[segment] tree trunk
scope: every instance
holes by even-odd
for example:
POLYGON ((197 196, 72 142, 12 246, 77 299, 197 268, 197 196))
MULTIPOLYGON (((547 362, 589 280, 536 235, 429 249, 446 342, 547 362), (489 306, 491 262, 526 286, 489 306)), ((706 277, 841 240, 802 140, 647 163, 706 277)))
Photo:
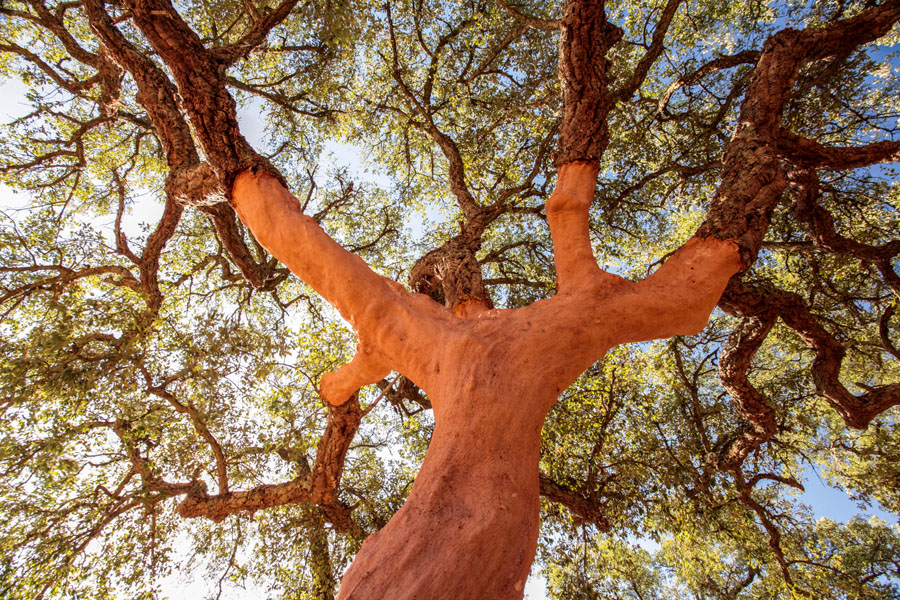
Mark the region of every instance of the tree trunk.
POLYGON ((428 451, 408 499, 384 529, 368 537, 342 581, 339 599, 412 599, 521 598, 537 545, 539 518, 539 491, 538 468, 541 426, 547 411, 556 398, 557 390, 526 376, 507 361, 484 361, 482 356, 470 355, 467 363, 441 363, 441 371, 446 373, 431 396, 435 410, 435 429, 428 451))

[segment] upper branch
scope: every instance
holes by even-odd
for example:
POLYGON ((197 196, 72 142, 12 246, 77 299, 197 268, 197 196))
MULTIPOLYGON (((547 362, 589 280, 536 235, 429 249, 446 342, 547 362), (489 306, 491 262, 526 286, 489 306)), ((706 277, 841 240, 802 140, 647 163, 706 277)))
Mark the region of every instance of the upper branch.
POLYGON ((722 182, 709 210, 707 219, 697 232, 698 236, 734 240, 740 248, 745 269, 754 261, 774 210, 787 183, 776 146, 781 133, 780 123, 788 95, 803 63, 844 52, 884 35, 900 16, 900 0, 891 0, 880 6, 869 9, 850 19, 834 23, 823 29, 798 31, 791 29, 781 30, 766 41, 741 108, 737 130, 725 153, 722 182))
POLYGON ((102 59, 99 55, 91 53, 82 47, 72 35, 66 27, 64 21, 59 14, 55 14, 49 10, 45 4, 40 0, 30 0, 29 3, 39 18, 38 22, 42 26, 50 30, 60 41, 71 56, 81 62, 99 68, 102 59))
POLYGON ((248 144, 240 131, 237 120, 236 103, 227 90, 219 63, 209 50, 205 48, 199 37, 183 20, 167 0, 129 0, 126 4, 131 11, 133 20, 170 70, 181 93, 182 105, 190 117, 193 130, 208 160, 224 184, 225 194, 230 193, 233 180, 239 172, 253 168, 267 170, 280 180, 280 174, 248 144))
POLYGON ((441 52, 450 40, 461 32, 463 25, 458 26, 446 35, 442 37, 431 56, 431 63, 425 82, 421 102, 416 96, 403 78, 394 24, 390 4, 386 4, 386 9, 392 52, 392 66, 391 73, 414 112, 418 113, 422 120, 421 129, 438 145, 448 162, 448 177, 450 188, 467 220, 472 220, 479 212, 479 207, 466 182, 465 167, 462 157, 454 140, 439 129, 434 121, 433 109, 430 103, 432 86, 441 52))
POLYGON ((802 41, 805 61, 813 61, 848 53, 860 45, 873 41, 887 34, 900 17, 900 0, 888 0, 879 6, 867 9, 853 17, 835 22, 822 29, 808 29, 803 32, 802 41))
POLYGON ((824 169, 842 170, 858 168, 880 163, 900 161, 900 141, 881 141, 854 147, 840 147, 828 146, 812 140, 804 138, 788 131, 782 131, 777 141, 778 152, 785 156, 793 163, 801 167, 824 169))
POLYGON ((82 0, 92 29, 117 63, 131 74, 138 88, 136 99, 146 111, 160 139, 170 169, 175 170, 199 163, 199 157, 191 135, 191 131, 178 106, 177 90, 168 77, 150 58, 132 45, 113 23, 109 15, 98 0, 82 0))
POLYGON ((211 50, 212 57, 224 65, 230 65, 251 53, 256 47, 265 42, 270 31, 286 19, 300 0, 283 0, 276 8, 255 22, 249 30, 242 35, 240 39, 232 44, 211 50))
POLYGON ((556 160, 558 179, 556 188, 547 203, 546 210, 554 246, 554 260, 557 271, 557 288, 561 293, 593 284, 605 274, 596 263, 590 241, 589 209, 593 200, 599 161, 609 142, 608 113, 614 104, 609 89, 609 60, 605 57, 608 51, 622 35, 622 31, 607 22, 604 2, 595 0, 568 0, 565 5, 560 30, 559 53, 559 77, 563 92, 563 109, 556 160))
POLYGON ((639 61, 632 75, 614 94, 616 100, 624 101, 630 98, 639 88, 653 64, 658 59, 664 48, 664 40, 670 25, 682 0, 668 0, 652 37, 651 44, 643 58, 639 61))
POLYGON ((622 31, 607 21, 604 2, 600 0, 568 0, 565 6, 561 24, 559 70, 559 76, 563 94, 563 113, 556 164, 560 166, 573 161, 599 161, 609 141, 608 114, 614 102, 609 90, 609 74, 610 62, 606 56, 608 51, 622 37, 622 31))

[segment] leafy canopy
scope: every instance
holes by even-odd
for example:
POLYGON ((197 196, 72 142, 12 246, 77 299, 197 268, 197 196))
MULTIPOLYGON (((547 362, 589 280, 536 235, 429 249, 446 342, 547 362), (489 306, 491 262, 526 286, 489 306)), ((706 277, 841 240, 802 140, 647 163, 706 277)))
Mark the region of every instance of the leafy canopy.
MULTIPOLYGON (((6 0, 0 6, 0 73, 24 83, 26 109, 0 131, 0 180, 7 188, 0 221, 0 594, 4 598, 163 598, 177 573, 205 574, 212 594, 241 597, 245 585, 279 598, 328 598, 364 536, 383 526, 405 498, 431 437, 430 403, 410 381, 392 378, 360 394, 367 413, 346 457, 339 498, 353 508, 351 525, 336 526, 327 512, 308 502, 233 514, 221 522, 180 517, 175 506, 200 481, 210 489, 244 490, 308 476, 327 418, 316 388, 322 374, 349 360, 356 340, 335 311, 266 254, 229 214, 182 209, 165 198, 171 158, 142 101, 136 81, 110 59, 78 2, 6 0), (165 490, 147 481, 188 482, 165 490)), ((544 428, 542 460, 543 526, 537 565, 554 598, 900 598, 900 529, 879 519, 817 520, 798 492, 816 472, 864 505, 900 513, 900 425, 896 408, 882 414, 864 431, 851 430, 820 397, 810 372, 816 355, 796 330, 779 321, 754 355, 748 380, 772 403, 778 430, 733 469, 717 469, 710 457, 746 431, 747 420, 720 381, 716 367, 739 320, 720 311, 700 336, 617 348, 564 393, 544 428)), ((554 182, 552 151, 561 107, 555 30, 531 25, 560 17, 557 3, 424 0, 378 3, 311 0, 293 7, 263 42, 226 68, 227 83, 240 105, 245 130, 265 126, 255 145, 280 169, 310 216, 379 272, 403 282, 417 259, 458 232, 462 218, 449 173, 455 151, 464 169, 464 183, 478 204, 504 207, 483 233, 478 259, 495 306, 517 307, 548 296, 554 289, 551 246, 543 208, 554 182)), ((600 266, 629 277, 641 277, 696 230, 720 180, 723 155, 763 42, 782 27, 815 28, 859 12, 866 2, 717 2, 690 0, 678 4, 660 55, 635 93, 619 99, 608 118, 611 135, 592 212, 592 238, 600 266)), ((856 394, 900 380, 897 264, 900 198, 896 167, 890 164, 820 172, 816 208, 787 192, 748 280, 798 294, 814 319, 846 350, 839 378, 856 394), (825 218, 842 240, 890 248, 881 260, 814 234, 825 218)), ((792 132, 834 147, 898 140, 897 27, 879 42, 805 67, 793 86, 782 124, 792 132)), ((206 0, 176 7, 208 47, 227 47, 280 6, 272 2, 206 0)), ((616 82, 627 81, 652 43, 663 2, 609 2, 608 16, 625 34, 609 55, 616 82)), ((105 5, 126 40, 149 60, 159 63, 119 2, 105 5)))

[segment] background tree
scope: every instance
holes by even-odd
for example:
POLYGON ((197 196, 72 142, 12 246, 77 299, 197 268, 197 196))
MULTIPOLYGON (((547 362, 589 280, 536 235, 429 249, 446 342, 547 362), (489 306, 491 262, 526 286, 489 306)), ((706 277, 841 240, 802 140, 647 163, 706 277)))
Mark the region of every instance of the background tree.
POLYGON ((3 69, 26 82, 33 112, 9 125, 2 140, 4 182, 30 194, 6 211, 2 232, 3 313, 0 588, 7 597, 156 596, 179 540, 191 539, 221 593, 225 582, 261 581, 283 597, 332 597, 344 567, 367 535, 381 528, 404 501, 432 434, 431 397, 398 373, 328 410, 319 398, 321 376, 351 359, 354 338, 329 305, 286 271, 239 223, 229 205, 209 200, 231 196, 234 177, 249 168, 270 173, 297 194, 305 213, 375 269, 465 316, 483 305, 517 309, 559 291, 546 210, 557 164, 599 160, 600 182, 589 208, 590 242, 602 268, 638 280, 693 234, 736 240, 747 271, 730 282, 711 325, 697 336, 616 348, 565 390, 544 427, 539 485, 545 502, 539 558, 557 597, 769 597, 790 593, 815 597, 897 597, 897 531, 876 521, 815 522, 792 495, 810 464, 823 465, 831 481, 898 511, 896 409, 897 397, 897 182, 897 85, 890 54, 898 5, 713 3, 528 5, 457 3, 326 4, 209 2, 177 8, 164 2, 35 2, 3 3, 3 69), (355 144, 378 172, 375 177, 324 166, 323 151, 336 141, 355 144), (267 137, 254 149, 239 135, 233 98, 268 121, 267 137), (634 545, 636 537, 661 541, 654 555, 634 545))

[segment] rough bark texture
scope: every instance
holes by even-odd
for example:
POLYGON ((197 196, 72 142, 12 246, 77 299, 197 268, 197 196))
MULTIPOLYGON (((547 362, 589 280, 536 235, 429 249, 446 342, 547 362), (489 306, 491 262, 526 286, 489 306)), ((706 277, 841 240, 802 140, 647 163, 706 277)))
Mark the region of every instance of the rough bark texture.
POLYGON ((476 252, 480 246, 480 237, 457 235, 442 246, 428 253, 417 262, 411 271, 409 279, 410 287, 413 291, 427 295, 458 313, 463 314, 479 308, 489 309, 494 306, 484 286, 481 274, 481 268, 475 256, 476 252))
POLYGON ((204 47, 199 37, 182 19, 169 2, 162 0, 132 0, 126 3, 134 21, 171 71, 179 89, 185 92, 181 96, 183 107, 190 117, 193 133, 199 141, 210 163, 223 183, 223 189, 228 192, 237 173, 249 168, 265 170, 280 179, 280 174, 248 144, 240 131, 236 116, 236 103, 226 88, 219 61, 204 47))
POLYGON ((750 383, 748 375, 753 357, 776 322, 777 316, 767 312, 757 316, 745 318, 730 336, 719 363, 720 377, 725 388, 737 403, 739 413, 748 423, 743 432, 723 446, 716 455, 710 457, 715 467, 721 470, 733 470, 740 466, 746 457, 770 439, 778 431, 775 412, 767 398, 750 383))
POLYGON ((777 316, 803 339, 815 355, 812 365, 812 376, 817 390, 840 415, 849 427, 865 429, 874 417, 891 407, 900 404, 900 384, 891 384, 875 387, 858 396, 850 393, 840 380, 840 367, 846 352, 842 344, 820 324, 810 312, 803 298, 796 294, 761 285, 753 286, 735 281, 729 284, 720 304, 727 312, 746 318, 757 318, 762 315, 767 320, 777 316))
POLYGON ((622 31, 607 21, 604 2, 600 0, 567 2, 561 22, 559 74, 564 100, 562 124, 556 161, 557 167, 575 161, 599 161, 609 141, 608 123, 606 118, 613 102, 609 90, 609 76, 610 62, 606 56, 608 51, 622 36, 622 31))
MULTIPOLYGON (((780 31, 766 41, 743 102, 736 132, 725 153, 722 181, 698 235, 734 240, 740 247, 744 264, 748 266, 755 260, 773 212, 787 184, 779 150, 794 149, 810 158, 811 149, 800 142, 796 136, 781 131, 782 114, 793 84, 803 64, 849 51, 859 45, 883 36, 900 17, 900 2, 893 0, 848 19, 835 23, 824 29, 797 30, 787 29, 780 31)), ((892 145, 876 144, 867 155, 882 160, 897 149, 892 145)), ((819 162, 827 163, 828 153, 819 147, 819 162)), ((856 166, 862 164, 859 155, 850 160, 856 166)))

